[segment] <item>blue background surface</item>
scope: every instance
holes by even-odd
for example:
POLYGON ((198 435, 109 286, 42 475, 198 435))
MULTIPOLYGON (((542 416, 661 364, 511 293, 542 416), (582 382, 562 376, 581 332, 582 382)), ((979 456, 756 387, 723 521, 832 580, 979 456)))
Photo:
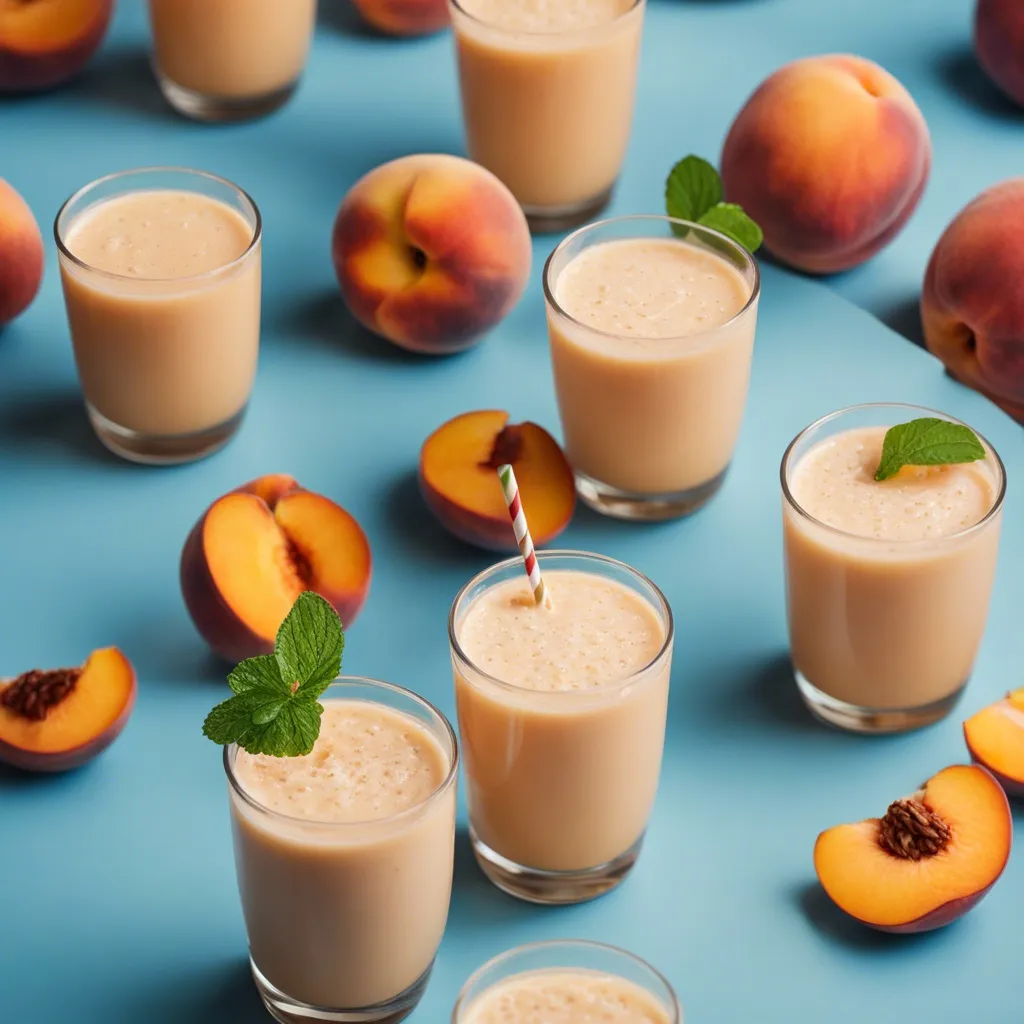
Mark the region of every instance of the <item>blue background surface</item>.
MULTIPOLYGON (((326 0, 306 82, 291 106, 264 122, 223 128, 191 124, 166 109, 147 68, 143 4, 122 0, 113 33, 90 71, 72 87, 44 96, 0 102, 0 171, 29 201, 46 231, 62 199, 90 179, 125 167, 162 163, 200 166, 239 181, 265 213, 265 344, 253 403, 240 437, 220 455, 194 466, 156 471, 117 462, 94 441, 81 408, 51 243, 44 287, 34 307, 0 336, 0 673, 80 661, 91 648, 116 643, 134 660, 141 684, 131 724, 106 755, 77 773, 51 779, 0 770, 0 1020, 14 1024, 255 1023, 266 1019, 248 977, 218 749, 199 735, 203 714, 224 695, 224 672, 191 627, 177 590, 177 556, 192 523, 214 497, 254 476, 280 470, 345 504, 367 528, 376 558, 372 595, 347 644, 345 669, 414 687, 454 716, 444 621, 451 596, 489 557, 451 539, 425 515, 413 478, 420 443, 444 419, 468 409, 499 406, 557 429, 539 284, 540 264, 556 240, 539 238, 528 296, 478 350, 445 362, 409 358, 354 327, 340 305, 328 254, 334 209, 356 178, 386 158, 418 151, 462 151, 451 40, 390 41, 364 33, 342 0, 326 0), (536 385, 510 388, 526 365, 536 385)), ((615 524, 580 509, 563 543, 619 556, 654 577, 668 594, 679 623, 664 777, 646 848, 634 876, 615 894, 581 907, 544 910, 512 901, 484 883, 460 831, 451 922, 417 1024, 445 1021, 462 980, 486 958, 523 941, 575 935, 622 944, 653 961, 676 985, 689 1022, 1020 1022, 1021 855, 979 909, 947 930, 916 938, 877 935, 842 917, 816 887, 810 851, 820 828, 874 814, 944 765, 965 759, 959 714, 921 734, 869 741, 819 728, 801 708, 786 665, 777 467, 785 443, 815 416, 866 399, 920 402, 961 416, 989 435, 1007 462, 1012 485, 990 624, 964 715, 1019 683, 1024 536, 1015 481, 1024 477, 1020 430, 986 401, 947 379, 938 364, 840 294, 914 337, 918 286, 931 246, 950 217, 981 188, 1019 171, 1023 118, 995 94, 970 60, 969 0, 650 0, 635 136, 613 212, 657 212, 666 168, 687 151, 715 157, 730 120, 752 87, 783 61, 805 54, 844 50, 875 58, 901 78, 923 106, 937 155, 930 189, 906 231, 871 264, 822 285, 767 265, 748 418, 731 477, 713 505, 691 520, 651 528, 615 524)))

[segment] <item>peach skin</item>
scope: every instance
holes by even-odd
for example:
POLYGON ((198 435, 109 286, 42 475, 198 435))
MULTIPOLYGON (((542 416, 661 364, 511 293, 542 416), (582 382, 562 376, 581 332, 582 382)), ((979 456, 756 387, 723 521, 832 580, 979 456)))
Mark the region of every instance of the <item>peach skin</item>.
POLYGON ((43 276, 44 254, 42 238, 38 225, 29 207, 18 193, 4 180, 0 178, 0 327, 12 320, 29 306, 37 294, 43 276))
POLYGON ((975 50, 980 64, 991 80, 1012 100, 1024 106, 1024 8, 1018 0, 978 0, 975 12, 974 27, 975 50))
POLYGON ((851 55, 831 55, 799 59, 774 72, 750 97, 731 126, 722 153, 721 170, 726 200, 741 204, 763 229, 766 247, 780 261, 805 272, 820 274, 837 272, 863 263, 893 239, 907 221, 924 191, 931 165, 931 144, 926 122, 908 92, 893 76, 871 61, 851 55))
POLYGON ((921 304, 925 344, 955 379, 983 393, 1020 422, 1024 422, 1024 292, 1019 285, 1024 278, 1024 251, 1019 242, 1024 226, 1024 177, 1007 180, 984 191, 960 211, 941 236, 931 256, 925 276, 921 304))
POLYGON ((879 930, 901 933, 928 931, 947 925, 972 909, 998 880, 1009 858, 1012 842, 1012 819, 1005 793, 987 769, 976 765, 956 765, 940 771, 912 796, 892 802, 883 818, 836 826, 820 834, 814 848, 814 863, 819 882, 838 907, 862 923, 879 930))
POLYGON ((514 467, 534 543, 539 546, 550 542, 568 526, 575 508, 576 490, 572 471, 557 442, 544 429, 530 422, 510 426, 508 412, 488 410, 465 413, 441 425, 425 442, 420 455, 419 474, 421 493, 432 512, 450 532, 467 543, 486 549, 512 552, 518 549, 498 477, 496 467, 508 463, 514 467))
POLYGON ((525 216, 507 188, 491 173, 465 159, 440 154, 403 157, 374 169, 352 187, 341 205, 334 227, 332 249, 335 268, 345 302, 355 317, 370 330, 408 350, 434 355, 458 352, 473 345, 511 310, 523 293, 530 273, 532 246, 525 216))
POLYGON ((1024 798, 1024 687, 1008 694, 1005 698, 981 710, 964 723, 965 740, 974 761, 986 767, 996 778, 1010 796, 1024 798))
POLYGON ((255 479, 214 502, 189 534, 181 555, 180 576, 184 601, 196 628, 213 650, 223 658, 235 662, 273 651, 276 634, 299 592, 315 590, 335 608, 346 629, 353 624, 367 597, 371 576, 370 544, 355 518, 327 498, 301 488, 293 478, 280 473, 255 479))
POLYGON ((0 93, 29 92, 54 87, 78 74, 98 49, 107 31, 115 0, 3 0, 0 4, 0 93))
POLYGON ((34 670, 0 684, 0 760, 21 769, 42 772, 57 772, 79 767, 106 749, 118 736, 127 722, 134 705, 137 687, 135 670, 119 650, 113 647, 94 651, 83 666, 68 669, 34 670))
POLYGON ((448 0, 354 0, 354 4, 366 22, 381 32, 398 36, 417 36, 438 32, 449 24, 448 0))

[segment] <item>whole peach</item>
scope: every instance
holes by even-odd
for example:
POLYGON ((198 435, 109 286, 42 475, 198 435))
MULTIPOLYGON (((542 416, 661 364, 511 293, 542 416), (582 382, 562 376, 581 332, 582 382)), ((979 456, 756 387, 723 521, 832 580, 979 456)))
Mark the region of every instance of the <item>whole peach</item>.
POLYGON ((979 62, 992 81, 1008 96, 1017 103, 1024 105, 1024 8, 1018 0, 978 0, 975 15, 974 34, 975 48, 979 62))
POLYGON ((334 265, 344 298, 353 315, 368 328, 405 349, 430 354, 450 354, 470 347, 511 310, 523 293, 530 273, 532 246, 526 218, 509 190, 493 174, 468 160, 448 155, 416 155, 397 159, 373 170, 353 186, 341 204, 334 226, 332 245, 334 265))
POLYGON ((353 0, 364 20, 377 29, 388 34, 402 36, 417 36, 436 32, 449 25, 448 0, 353 0))
POLYGON ((1024 227, 1024 177, 1008 180, 981 193, 956 216, 940 238, 930 258, 925 277, 921 306, 926 347, 944 363, 952 376, 991 398, 1012 416, 1024 423, 1024 249, 1020 241, 1024 227))
POLYGON ((871 61, 851 55, 830 55, 796 60, 773 73, 754 92, 733 122, 724 146, 721 168, 726 199, 741 204, 763 229, 767 249, 782 262, 809 273, 833 273, 863 263, 897 235, 919 201, 927 181, 931 160, 931 144, 926 122, 908 92, 893 76, 871 61))
POLYGON ((0 326, 12 320, 29 306, 37 294, 42 279, 44 260, 43 243, 39 227, 29 207, 12 186, 0 178, 0 326))

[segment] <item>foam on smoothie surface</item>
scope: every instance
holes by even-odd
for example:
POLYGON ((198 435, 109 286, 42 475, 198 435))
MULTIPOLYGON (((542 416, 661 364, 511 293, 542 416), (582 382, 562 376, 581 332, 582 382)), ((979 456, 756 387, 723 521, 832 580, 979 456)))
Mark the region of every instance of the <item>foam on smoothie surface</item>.
POLYGON ((465 1024, 670 1024, 669 1012, 654 996, 624 978, 583 970, 552 970, 531 972, 515 975, 487 990, 471 1003, 465 1015, 465 1024))
POLYGON ((584 249, 565 266, 555 282, 555 298, 563 310, 580 323, 598 330, 627 337, 661 339, 692 335, 722 325, 739 313, 750 298, 750 288, 740 272, 720 257, 698 246, 667 239, 625 239, 599 243, 584 249))
POLYGON ((506 683, 538 691, 588 690, 622 681, 651 663, 664 645, 665 631, 654 607, 637 592, 620 583, 592 573, 560 570, 543 573, 554 605, 550 608, 536 606, 525 578, 510 579, 490 587, 472 602, 456 629, 462 649, 476 667, 506 683))
POLYGON ((460 6, 469 14, 481 21, 498 28, 528 32, 554 32, 595 26, 611 22, 634 7, 636 0, 460 0, 460 6))
POLYGON ((990 510, 996 498, 994 477, 983 462, 925 467, 907 466, 891 479, 879 482, 873 478, 880 461, 886 427, 867 427, 846 431, 820 441, 800 458, 791 476, 790 489, 797 503, 815 519, 851 534, 884 540, 917 541, 953 535, 979 522, 990 510))
POLYGON ((74 219, 67 234, 66 245, 75 257, 95 269, 143 280, 175 279, 206 273, 226 266, 244 253, 252 241, 254 231, 241 214, 224 203, 204 195, 182 190, 143 190, 104 200, 85 210, 74 219))
POLYGON ((238 750, 233 770, 241 788, 263 806, 286 815, 328 822, 365 822, 387 817, 425 802, 437 789, 448 773, 450 763, 440 745, 424 726, 405 713, 365 701, 325 699, 321 730, 312 753, 304 756, 279 758, 238 750))

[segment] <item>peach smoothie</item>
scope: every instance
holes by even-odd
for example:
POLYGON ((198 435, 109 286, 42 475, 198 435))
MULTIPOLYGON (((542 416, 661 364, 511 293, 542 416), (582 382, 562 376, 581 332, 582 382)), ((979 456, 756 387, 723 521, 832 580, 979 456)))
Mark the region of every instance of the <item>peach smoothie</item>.
POLYGON ((465 759, 471 833, 479 862, 492 881, 514 894, 544 902, 572 902, 598 894, 620 881, 635 862, 658 787, 665 728, 672 644, 670 612, 656 587, 618 562, 569 553, 545 553, 542 569, 553 606, 535 605, 519 559, 500 564, 467 586, 453 608, 451 623, 457 709, 465 759))
POLYGON ((408 1007, 419 998, 445 929, 452 881, 456 798, 454 781, 457 756, 453 737, 438 712, 431 719, 379 702, 369 681, 340 681, 327 692, 320 735, 311 755, 277 758, 232 748, 227 757, 236 866, 254 973, 264 999, 279 1011, 288 1003, 335 1012, 365 1010, 369 1021, 408 1007))
POLYGON ((244 412, 255 376, 259 343, 261 278, 259 217, 254 205, 238 190, 236 204, 213 193, 234 188, 201 174, 192 178, 217 187, 197 192, 187 173, 169 171, 167 179, 185 187, 134 189, 83 203, 71 199, 58 219, 63 290, 79 376, 93 422, 104 442, 122 454, 145 461, 174 461, 203 454, 227 440, 244 412))
POLYGON ((156 72, 168 100, 181 111, 192 116, 216 119, 263 114, 285 102, 303 74, 316 22, 318 0, 149 0, 156 72))
POLYGON ((542 3, 537 0, 451 0, 451 13, 457 51, 467 144, 470 157, 494 173, 509 187, 537 229, 552 229, 578 223, 593 215, 608 202, 622 166, 630 134, 645 0, 571 0, 559 3, 542 3))
POLYGON ((724 479, 741 426, 749 383, 758 301, 757 269, 750 255, 719 235, 694 233, 687 241, 671 237, 667 218, 626 218, 585 228, 562 243, 549 258, 545 278, 551 357, 567 456, 575 471, 580 497, 599 510, 627 518, 666 518, 692 511, 710 498, 724 479))
MULTIPOLYGON (((943 717, 968 682, 984 629, 996 565, 1001 521, 1002 466, 991 448, 986 459, 972 463, 923 467, 906 465, 894 478, 879 482, 874 479, 887 426, 837 415, 834 432, 816 433, 788 454, 784 463, 785 496, 783 517, 791 652, 799 684, 812 709, 833 723, 866 731, 907 728, 943 717)), ((916 418, 911 412, 883 408, 877 416, 892 415, 897 423, 916 418)))

